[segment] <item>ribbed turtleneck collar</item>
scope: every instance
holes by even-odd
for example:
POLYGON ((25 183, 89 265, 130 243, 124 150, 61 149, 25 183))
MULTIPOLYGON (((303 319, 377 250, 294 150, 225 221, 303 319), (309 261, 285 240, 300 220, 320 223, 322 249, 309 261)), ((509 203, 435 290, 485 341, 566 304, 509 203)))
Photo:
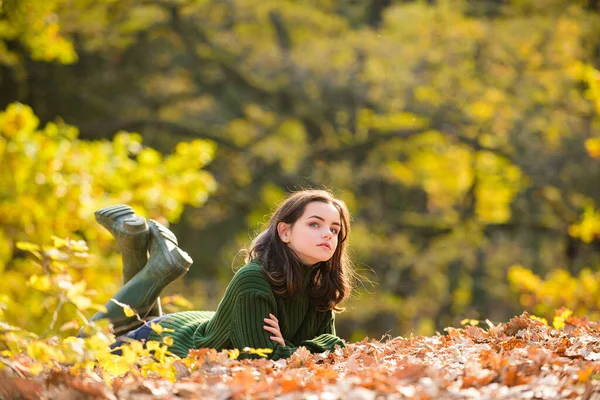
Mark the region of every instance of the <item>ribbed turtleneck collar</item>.
POLYGON ((310 283, 310 279, 313 272, 317 267, 318 266, 314 266, 306 265, 302 264, 301 269, 302 267, 302 288, 305 289, 308 285, 310 283))

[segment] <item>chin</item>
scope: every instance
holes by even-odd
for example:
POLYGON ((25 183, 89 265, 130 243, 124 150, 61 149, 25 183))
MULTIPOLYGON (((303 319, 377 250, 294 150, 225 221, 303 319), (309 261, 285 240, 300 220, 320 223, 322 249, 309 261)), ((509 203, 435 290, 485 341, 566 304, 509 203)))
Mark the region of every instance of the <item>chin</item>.
MULTIPOLYGON (((326 258, 322 258, 317 257, 313 258, 310 262, 307 262, 304 264, 313 266, 322 262, 326 262, 330 260, 333 256, 333 255, 326 258)), ((322 255, 320 256, 322 257, 322 255)))

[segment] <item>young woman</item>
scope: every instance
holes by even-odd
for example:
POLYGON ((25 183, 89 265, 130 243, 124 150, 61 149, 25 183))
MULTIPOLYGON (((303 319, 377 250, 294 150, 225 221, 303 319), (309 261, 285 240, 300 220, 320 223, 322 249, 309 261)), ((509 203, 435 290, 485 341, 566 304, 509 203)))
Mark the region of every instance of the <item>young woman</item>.
MULTIPOLYGON (((291 194, 274 212, 266 229, 255 238, 247 252, 247 264, 239 269, 232 279, 216 311, 191 311, 172 313, 152 320, 168 330, 160 335, 151 329, 148 323, 131 331, 139 321, 125 316, 122 306, 112 301, 107 302, 107 313, 97 313, 91 320, 109 318, 121 340, 161 340, 166 334, 174 339, 169 351, 184 358, 190 349, 203 348, 228 349, 271 348, 270 359, 288 358, 299 346, 304 346, 312 352, 321 352, 345 345, 335 334, 334 311, 342 311, 340 304, 350 294, 352 274, 346 252, 347 241, 350 229, 349 213, 344 203, 323 190, 305 190, 291 194)), ((160 291, 171 282, 185 274, 192 263, 191 258, 177 246, 177 240, 173 233, 156 221, 146 221, 127 206, 113 206, 96 212, 96 219, 114 235, 122 251, 125 284, 114 297, 117 302, 128 305, 146 319, 155 312, 160 314, 160 308, 156 306, 160 291)))

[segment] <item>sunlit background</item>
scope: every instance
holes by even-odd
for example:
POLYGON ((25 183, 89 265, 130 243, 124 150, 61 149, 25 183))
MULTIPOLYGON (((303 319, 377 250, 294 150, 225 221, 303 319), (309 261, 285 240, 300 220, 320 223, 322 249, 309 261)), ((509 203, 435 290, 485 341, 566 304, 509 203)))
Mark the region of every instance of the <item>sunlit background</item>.
POLYGON ((440 332, 466 319, 504 321, 524 310, 548 319, 562 306, 593 319, 600 319, 600 210, 600 2, 592 0, 405 1, 395 0, 119 0, 0 0, 0 287, 0 320, 43 334, 70 334, 121 286, 121 265, 115 242, 93 218, 94 209, 125 202, 143 216, 168 222, 195 263, 189 273, 165 292, 165 310, 215 309, 236 267, 243 264, 242 250, 267 219, 274 206, 290 191, 302 188, 328 188, 347 203, 353 216, 350 251, 362 279, 337 320, 338 335, 348 340, 440 332), (82 243, 67 245, 56 237, 87 241, 89 257, 82 243))

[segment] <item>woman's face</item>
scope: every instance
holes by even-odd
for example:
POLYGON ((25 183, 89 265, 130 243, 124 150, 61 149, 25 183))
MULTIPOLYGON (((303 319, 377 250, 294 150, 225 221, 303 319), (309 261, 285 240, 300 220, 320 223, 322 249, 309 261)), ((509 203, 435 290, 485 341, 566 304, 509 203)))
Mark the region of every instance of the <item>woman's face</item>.
POLYGON ((282 241, 287 244, 290 249, 294 251, 302 263, 309 265, 314 265, 320 262, 327 261, 333 256, 338 244, 338 237, 341 227, 340 213, 335 206, 329 203, 315 201, 307 204, 303 214, 293 225, 280 223, 278 227, 278 232, 282 241))

